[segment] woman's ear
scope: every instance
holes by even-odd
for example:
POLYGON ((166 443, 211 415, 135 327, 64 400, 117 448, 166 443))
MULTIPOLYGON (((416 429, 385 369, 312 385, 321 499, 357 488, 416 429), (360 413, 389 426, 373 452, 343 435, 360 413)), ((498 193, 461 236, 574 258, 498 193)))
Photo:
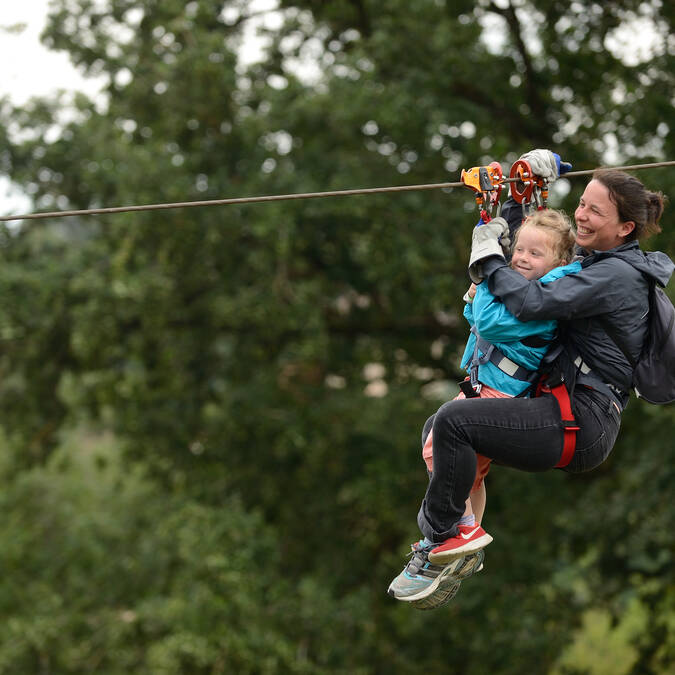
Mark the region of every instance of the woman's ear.
POLYGON ((634 230, 636 226, 634 221, 626 221, 620 224, 619 234, 623 238, 627 237, 634 230))

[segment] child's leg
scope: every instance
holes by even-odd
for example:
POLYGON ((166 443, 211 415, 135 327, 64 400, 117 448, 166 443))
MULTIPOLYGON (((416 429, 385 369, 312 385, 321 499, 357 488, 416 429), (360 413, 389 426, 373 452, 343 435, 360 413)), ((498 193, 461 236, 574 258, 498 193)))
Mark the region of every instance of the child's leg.
POLYGON ((475 522, 475 514, 471 497, 466 500, 465 509, 464 513, 461 519, 462 524, 466 524, 470 525, 475 522))
POLYGON ((476 520, 476 524, 481 524, 486 506, 486 493, 485 482, 483 481, 478 489, 470 494, 469 500, 467 500, 470 504, 476 520))
MULTIPOLYGON (((426 439, 423 443, 422 454, 423 459, 426 465, 427 470, 430 475, 433 470, 433 442, 431 430, 429 430, 426 439)), ((426 424, 425 427, 426 430, 426 424)))
POLYGON ((477 463, 476 474, 469 498, 471 502, 474 515, 475 515, 476 523, 481 524, 486 504, 486 492, 484 479, 490 468, 491 460, 483 455, 477 453, 476 457, 477 463))

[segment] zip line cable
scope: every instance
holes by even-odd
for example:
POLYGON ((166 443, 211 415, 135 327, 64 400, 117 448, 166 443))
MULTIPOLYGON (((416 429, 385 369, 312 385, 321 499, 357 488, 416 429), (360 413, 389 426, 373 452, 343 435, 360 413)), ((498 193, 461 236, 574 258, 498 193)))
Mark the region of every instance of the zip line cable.
MULTIPOLYGON (((0 222, 6 221, 78 216, 112 214, 126 212, 160 210, 253 203, 346 196, 409 191, 416 191, 465 187, 463 182, 445 182, 440 183, 353 189, 320 192, 259 196, 197 201, 124 206, 48 212, 42 212, 5 216, 0 216, 0 222)), ((600 169, 637 170, 666 167, 675 165, 675 160, 654 163, 614 167, 599 167, 600 169)), ((562 177, 566 178, 592 174, 596 169, 566 172, 562 177)), ((517 182, 520 178, 504 178, 502 182, 507 183, 517 182)))

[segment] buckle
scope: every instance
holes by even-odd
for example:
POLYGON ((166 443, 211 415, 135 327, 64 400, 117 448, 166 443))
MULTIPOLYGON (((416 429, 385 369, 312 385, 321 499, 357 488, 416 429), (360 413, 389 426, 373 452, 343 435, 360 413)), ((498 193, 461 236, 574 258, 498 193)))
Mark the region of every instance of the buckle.
POLYGON ((475 389, 468 378, 459 383, 459 387, 462 392, 466 398, 472 398, 480 396, 480 391, 481 387, 480 382, 475 389))
POLYGON ((560 372, 552 376, 550 373, 546 379, 546 385, 551 389, 555 388, 565 383, 565 379, 563 374, 560 372))

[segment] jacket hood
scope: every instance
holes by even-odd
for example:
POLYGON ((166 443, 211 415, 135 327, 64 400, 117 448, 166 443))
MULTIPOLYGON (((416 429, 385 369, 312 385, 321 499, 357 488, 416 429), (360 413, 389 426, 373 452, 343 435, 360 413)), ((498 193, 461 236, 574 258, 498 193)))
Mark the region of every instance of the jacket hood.
POLYGON ((637 241, 632 241, 607 251, 595 251, 581 261, 583 267, 608 257, 616 257, 626 262, 650 279, 654 281, 662 287, 667 285, 673 273, 675 265, 668 255, 660 251, 650 252, 642 251, 637 241))

